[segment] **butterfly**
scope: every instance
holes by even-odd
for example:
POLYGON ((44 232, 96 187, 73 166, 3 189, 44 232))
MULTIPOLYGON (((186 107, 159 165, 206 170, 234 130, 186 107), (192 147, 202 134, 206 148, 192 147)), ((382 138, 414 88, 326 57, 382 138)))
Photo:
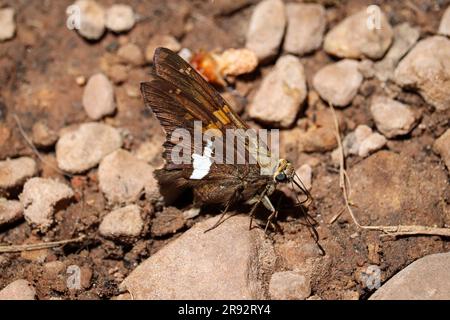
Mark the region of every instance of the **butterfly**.
MULTIPOLYGON (((254 154, 254 149, 250 150, 256 142, 249 138, 240 150, 233 144, 236 157, 240 156, 245 161, 220 163, 212 160, 213 151, 211 145, 212 138, 193 144, 188 141, 174 141, 173 136, 181 128, 193 138, 196 133, 196 123, 200 125, 200 132, 211 130, 215 132, 214 137, 226 137, 228 130, 244 131, 250 128, 233 110, 217 91, 191 65, 178 55, 167 48, 159 47, 155 52, 149 81, 141 83, 141 92, 146 107, 150 108, 160 123, 166 134, 163 157, 165 161, 164 168, 155 171, 155 176, 159 183, 161 190, 174 188, 181 190, 189 188, 193 191, 195 206, 207 204, 219 204, 224 206, 222 217, 227 213, 231 205, 242 202, 252 205, 250 212, 250 229, 256 208, 262 203, 270 212, 265 229, 271 224, 278 212, 269 198, 279 184, 289 183, 302 191, 308 198, 303 201, 297 201, 301 204, 310 200, 310 195, 296 174, 293 165, 285 159, 276 159, 275 163, 259 161, 250 161, 250 157, 254 154), (183 164, 174 160, 174 150, 180 147, 180 142, 188 153, 187 160, 193 160, 183 164), (270 165, 270 174, 261 174, 263 168, 270 165)), ((259 143, 256 148, 259 153, 270 157, 271 153, 266 143, 259 143)), ((214 227, 220 223, 220 218, 214 227)))

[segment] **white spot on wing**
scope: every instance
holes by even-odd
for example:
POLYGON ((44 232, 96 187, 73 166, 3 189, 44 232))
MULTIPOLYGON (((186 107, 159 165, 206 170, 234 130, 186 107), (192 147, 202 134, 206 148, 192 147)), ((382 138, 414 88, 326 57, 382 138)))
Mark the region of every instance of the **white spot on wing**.
POLYGON ((193 161, 193 167, 194 169, 190 177, 190 179, 199 180, 206 176, 209 172, 212 162, 211 156, 212 154, 212 141, 208 140, 206 145, 204 149, 203 156, 202 155, 194 154, 192 155, 193 161))

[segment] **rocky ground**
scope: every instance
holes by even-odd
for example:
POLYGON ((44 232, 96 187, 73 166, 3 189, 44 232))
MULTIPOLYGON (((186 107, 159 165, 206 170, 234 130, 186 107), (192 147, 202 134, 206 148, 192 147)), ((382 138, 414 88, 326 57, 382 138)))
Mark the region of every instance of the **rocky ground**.
MULTIPOLYGON (((381 232, 358 228, 346 210, 339 184, 339 152, 334 119, 328 104, 335 105, 351 187, 349 201, 361 225, 418 225, 439 228, 450 228, 450 127, 450 1, 309 1, 305 3, 278 0, 200 1, 129 1, 124 7, 112 0, 78 1, 75 8, 70 1, 0 1, 0 290, 0 299, 159 299, 176 298, 323 299, 450 298, 450 242, 439 234, 380 238, 381 232), (283 199, 277 231, 248 230, 248 207, 236 207, 237 214, 212 231, 203 232, 217 220, 220 207, 192 208, 192 199, 187 195, 170 202, 163 202, 152 171, 162 165, 163 132, 140 98, 139 83, 146 80, 156 46, 167 46, 187 59, 201 49, 216 52, 215 57, 227 63, 216 79, 225 98, 252 127, 281 128, 281 155, 292 160, 314 199, 307 212, 315 220, 321 248, 316 244, 303 217, 291 204, 292 191, 284 190, 273 197, 283 199), (76 23, 77 7, 84 18, 80 30, 72 30, 76 23), (39 244, 62 241, 46 248, 39 244), (233 48, 248 50, 224 51, 233 48)), ((261 209, 257 216, 263 224, 268 213, 261 209)))

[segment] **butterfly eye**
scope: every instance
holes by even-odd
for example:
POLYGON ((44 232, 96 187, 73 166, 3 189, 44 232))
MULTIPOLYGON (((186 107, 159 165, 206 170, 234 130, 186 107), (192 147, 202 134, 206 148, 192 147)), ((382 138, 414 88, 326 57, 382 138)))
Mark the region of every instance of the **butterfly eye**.
POLYGON ((283 172, 280 173, 275 177, 276 181, 281 182, 285 181, 286 177, 286 174, 283 172))

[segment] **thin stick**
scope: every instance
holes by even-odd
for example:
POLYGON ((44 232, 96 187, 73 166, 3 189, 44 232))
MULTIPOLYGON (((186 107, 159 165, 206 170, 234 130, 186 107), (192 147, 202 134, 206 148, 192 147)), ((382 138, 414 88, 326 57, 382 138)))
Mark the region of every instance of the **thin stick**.
POLYGON ((80 237, 72 239, 63 240, 51 242, 40 243, 32 244, 18 245, 0 246, 0 253, 8 253, 17 252, 28 251, 37 250, 55 247, 63 245, 70 243, 78 242, 82 241, 85 237, 86 236, 80 236, 80 237))
POLYGON ((385 236, 391 236, 395 237, 400 236, 424 235, 437 236, 450 237, 450 228, 442 228, 414 225, 382 226, 384 225, 376 226, 371 226, 361 225, 358 221, 351 207, 349 199, 351 192, 350 180, 345 169, 345 158, 341 141, 339 125, 333 105, 329 104, 334 119, 335 129, 335 133, 338 144, 339 156, 339 182, 342 192, 346 208, 350 215, 355 225, 361 229, 379 231, 383 232, 385 236))

